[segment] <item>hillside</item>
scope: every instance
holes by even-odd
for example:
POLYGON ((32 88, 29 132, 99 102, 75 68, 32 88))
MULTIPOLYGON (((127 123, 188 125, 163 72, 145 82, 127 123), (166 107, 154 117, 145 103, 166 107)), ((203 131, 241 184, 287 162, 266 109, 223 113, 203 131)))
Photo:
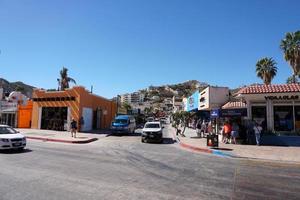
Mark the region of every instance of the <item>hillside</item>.
POLYGON ((9 93, 13 91, 19 91, 23 93, 25 95, 29 97, 31 97, 33 92, 33 89, 36 87, 31 86, 19 81, 17 82, 10 82, 2 78, 0 78, 0 88, 4 88, 3 89, 5 93, 9 93))
POLYGON ((206 83, 200 82, 196 80, 192 80, 181 83, 167 85, 157 86, 151 86, 146 90, 141 90, 140 92, 144 93, 147 100, 145 101, 150 100, 154 97, 158 97, 162 100, 166 98, 171 98, 174 96, 180 96, 178 97, 186 96, 190 96, 193 92, 197 90, 197 89, 202 90, 208 86, 208 84, 206 83))

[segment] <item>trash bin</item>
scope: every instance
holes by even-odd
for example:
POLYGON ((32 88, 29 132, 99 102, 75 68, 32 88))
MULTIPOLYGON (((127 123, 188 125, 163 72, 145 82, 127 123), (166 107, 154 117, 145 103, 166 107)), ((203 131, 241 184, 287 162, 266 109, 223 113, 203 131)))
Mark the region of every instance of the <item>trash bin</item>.
POLYGON ((218 147, 218 145, 219 141, 218 142, 219 138, 218 140, 218 135, 216 134, 211 134, 213 135, 208 135, 207 138, 207 146, 212 147, 218 147))

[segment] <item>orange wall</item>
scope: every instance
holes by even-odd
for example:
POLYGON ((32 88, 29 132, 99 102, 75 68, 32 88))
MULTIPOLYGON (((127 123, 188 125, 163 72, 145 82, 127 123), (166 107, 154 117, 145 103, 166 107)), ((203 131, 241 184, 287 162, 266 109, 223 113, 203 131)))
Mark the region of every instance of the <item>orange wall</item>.
POLYGON ((18 107, 18 128, 29 128, 31 127, 32 113, 33 104, 32 101, 28 101, 27 105, 24 106, 20 105, 18 107))
POLYGON ((54 101, 38 102, 34 101, 33 103, 32 124, 32 128, 38 128, 39 110, 40 107, 69 107, 71 110, 71 117, 78 121, 82 115, 82 108, 85 107, 92 108, 94 111, 98 108, 107 110, 107 116, 101 116, 101 128, 109 128, 112 121, 115 115, 116 111, 116 103, 104 98, 91 94, 83 87, 76 86, 71 89, 68 89, 64 91, 47 92, 43 90, 34 90, 33 98, 40 98, 63 97, 74 97, 77 99, 74 101, 54 101))

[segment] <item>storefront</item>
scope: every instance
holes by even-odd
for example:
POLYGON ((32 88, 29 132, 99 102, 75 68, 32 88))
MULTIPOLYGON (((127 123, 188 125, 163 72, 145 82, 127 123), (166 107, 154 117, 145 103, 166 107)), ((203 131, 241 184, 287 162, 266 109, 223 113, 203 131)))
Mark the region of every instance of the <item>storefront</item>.
POLYGON ((249 86, 242 89, 238 92, 238 97, 245 101, 247 105, 247 117, 251 120, 253 120, 258 123, 262 126, 264 130, 275 133, 278 135, 300 135, 300 84, 285 84, 281 85, 259 85, 249 86))
POLYGON ((14 102, 2 101, 0 102, 1 106, 0 113, 1 111, 0 119, 0 123, 3 124, 8 125, 13 127, 17 127, 17 112, 18 104, 14 102))
POLYGON ((83 87, 76 86, 71 89, 68 89, 64 91, 56 91, 34 90, 33 97, 32 119, 31 126, 33 128, 39 129, 60 130, 69 130, 70 121, 74 118, 78 123, 80 131, 89 131, 93 129, 100 129, 109 128, 114 117, 115 117, 117 109, 116 102, 112 101, 96 95, 92 94, 83 87))

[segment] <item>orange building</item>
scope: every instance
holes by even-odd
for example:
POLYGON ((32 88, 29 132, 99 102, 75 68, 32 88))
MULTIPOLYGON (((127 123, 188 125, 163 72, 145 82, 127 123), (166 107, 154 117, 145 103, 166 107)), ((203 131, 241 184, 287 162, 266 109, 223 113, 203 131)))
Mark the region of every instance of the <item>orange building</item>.
POLYGON ((33 103, 32 101, 28 101, 26 105, 23 105, 19 104, 18 107, 17 115, 18 119, 17 121, 18 123, 18 128, 31 128, 32 112, 33 103))
POLYGON ((81 131, 89 131, 93 129, 102 129, 109 128, 113 119, 116 114, 116 104, 115 102, 99 96, 92 94, 83 87, 79 86, 76 86, 71 89, 68 89, 64 91, 56 91, 34 90, 33 95, 33 103, 31 128, 39 129, 60 130, 69 130, 70 123, 73 118, 78 122, 80 132, 81 131))

